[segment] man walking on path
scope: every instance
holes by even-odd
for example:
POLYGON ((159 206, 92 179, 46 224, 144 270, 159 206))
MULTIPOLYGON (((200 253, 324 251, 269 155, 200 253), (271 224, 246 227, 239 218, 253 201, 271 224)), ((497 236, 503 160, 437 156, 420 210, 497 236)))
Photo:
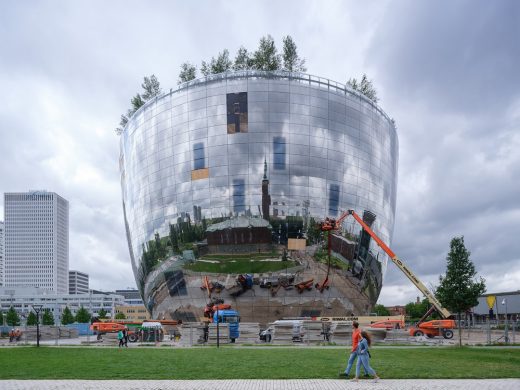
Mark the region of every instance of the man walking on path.
MULTIPOLYGON (((358 322, 354 321, 352 324, 353 333, 352 331, 352 347, 350 355, 348 361, 347 366, 344 372, 339 375, 341 376, 348 377, 351 369, 354 363, 357 356, 357 351, 358 345, 362 337, 358 322)), ((366 376, 367 371, 366 367, 363 364, 363 368, 366 376)))

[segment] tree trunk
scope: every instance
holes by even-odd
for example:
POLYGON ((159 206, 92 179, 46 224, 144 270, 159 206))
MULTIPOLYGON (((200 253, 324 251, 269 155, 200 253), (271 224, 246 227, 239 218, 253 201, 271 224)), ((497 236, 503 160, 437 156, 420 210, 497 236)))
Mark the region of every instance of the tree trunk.
POLYGON ((462 345, 461 328, 461 314, 459 311, 458 316, 458 325, 459 341, 459 347, 463 346, 462 345))

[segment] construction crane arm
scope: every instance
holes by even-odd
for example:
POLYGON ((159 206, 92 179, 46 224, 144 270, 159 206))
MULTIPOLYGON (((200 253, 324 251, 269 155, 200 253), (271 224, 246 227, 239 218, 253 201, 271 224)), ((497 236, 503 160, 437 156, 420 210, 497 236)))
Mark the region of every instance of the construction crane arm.
POLYGON ((341 223, 348 215, 352 215, 354 218, 373 239, 384 252, 389 256, 392 261, 424 295, 440 314, 443 318, 448 318, 452 315, 448 310, 444 308, 434 295, 403 262, 397 256, 373 231, 354 210, 348 210, 340 216, 336 222, 335 229, 339 229, 341 223))

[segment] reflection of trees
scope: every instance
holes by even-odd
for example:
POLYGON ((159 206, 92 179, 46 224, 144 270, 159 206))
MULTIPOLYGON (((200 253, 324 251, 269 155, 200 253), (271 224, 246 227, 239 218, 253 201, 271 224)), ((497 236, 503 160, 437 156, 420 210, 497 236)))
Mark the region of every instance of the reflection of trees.
POLYGON ((321 241, 322 235, 322 233, 320 229, 318 224, 313 217, 311 217, 308 224, 307 229, 307 237, 310 245, 311 244, 315 244, 321 241))
POLYGON ((145 244, 142 244, 142 265, 144 277, 150 273, 158 264, 172 254, 178 254, 187 249, 192 249, 194 242, 203 240, 206 236, 207 222, 204 218, 200 224, 192 224, 189 217, 186 222, 179 219, 176 224, 170 224, 169 235, 161 238, 158 232, 154 234, 154 239, 149 241, 145 244))
POLYGON ((178 224, 170 224, 169 240, 168 242, 172 249, 174 253, 180 253, 183 248, 194 242, 203 240, 206 235, 207 224, 206 219, 203 219, 200 224, 192 225, 190 219, 187 220, 189 221, 185 222, 178 221, 178 224))

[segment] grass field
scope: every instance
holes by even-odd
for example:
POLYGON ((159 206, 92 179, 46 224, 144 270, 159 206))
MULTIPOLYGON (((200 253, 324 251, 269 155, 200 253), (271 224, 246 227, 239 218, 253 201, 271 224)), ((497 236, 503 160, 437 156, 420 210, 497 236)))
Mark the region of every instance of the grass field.
MULTIPOLYGON (((338 378, 338 372, 343 371, 347 357, 346 350, 334 348, 313 349, 309 348, 190 348, 184 349, 162 348, 131 348, 124 350, 113 348, 92 348, 18 347, 0 349, 0 379, 285 379, 308 378, 338 378)), ((520 349, 493 348, 396 348, 373 348, 371 364, 382 378, 393 379, 418 378, 425 379, 432 378, 520 378, 520 349)))
POLYGON ((197 272, 224 273, 244 274, 249 273, 259 273, 280 271, 297 265, 291 261, 264 261, 251 258, 234 257, 227 259, 209 258, 207 259, 218 262, 209 262, 197 261, 194 263, 185 265, 185 268, 197 272))

